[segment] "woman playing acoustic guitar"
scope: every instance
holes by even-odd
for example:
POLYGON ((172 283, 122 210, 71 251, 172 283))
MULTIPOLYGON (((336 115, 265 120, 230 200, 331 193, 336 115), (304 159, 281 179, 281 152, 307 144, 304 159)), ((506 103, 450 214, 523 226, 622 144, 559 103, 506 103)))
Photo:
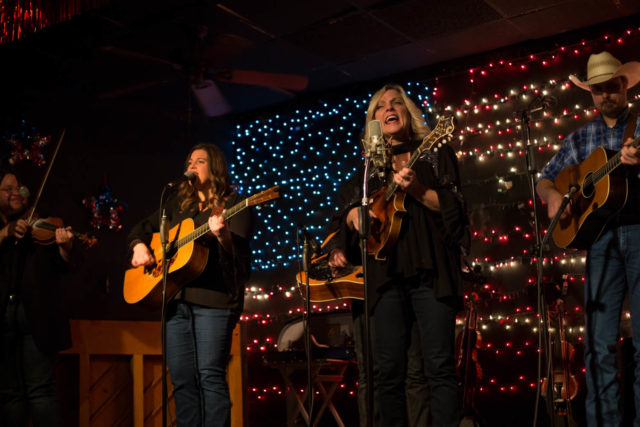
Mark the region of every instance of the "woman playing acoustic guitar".
MULTIPOLYGON (((185 170, 196 174, 193 183, 183 182, 174 196, 167 201, 166 212, 171 225, 175 226, 189 218, 200 224, 208 223, 212 235, 198 239, 195 244, 204 249, 206 266, 200 275, 184 285, 168 306, 167 329, 167 360, 174 391, 177 425, 193 427, 206 426, 224 426, 230 424, 230 401, 226 375, 226 369, 232 338, 232 332, 243 308, 244 288, 250 270, 250 246, 252 219, 250 210, 244 210, 227 222, 221 215, 224 208, 233 206, 242 199, 234 190, 224 157, 220 149, 212 144, 200 144, 193 147, 185 164, 185 170)), ((132 252, 131 263, 132 267, 153 266, 157 262, 148 246, 153 233, 159 232, 159 213, 155 212, 133 228, 129 236, 129 246, 132 252)))

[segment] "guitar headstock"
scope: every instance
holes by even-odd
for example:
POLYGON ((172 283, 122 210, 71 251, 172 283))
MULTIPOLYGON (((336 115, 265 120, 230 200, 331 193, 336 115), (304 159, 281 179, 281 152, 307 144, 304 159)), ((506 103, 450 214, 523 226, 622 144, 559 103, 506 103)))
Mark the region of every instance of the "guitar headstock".
POLYGON ((270 188, 252 196, 247 198, 247 202, 248 206, 255 206, 280 197, 279 186, 275 186, 270 188))
POLYGON ((449 139, 455 128, 453 115, 443 115, 438 120, 438 122, 432 132, 423 139, 422 143, 417 150, 421 153, 428 150, 435 150, 449 140, 449 139))

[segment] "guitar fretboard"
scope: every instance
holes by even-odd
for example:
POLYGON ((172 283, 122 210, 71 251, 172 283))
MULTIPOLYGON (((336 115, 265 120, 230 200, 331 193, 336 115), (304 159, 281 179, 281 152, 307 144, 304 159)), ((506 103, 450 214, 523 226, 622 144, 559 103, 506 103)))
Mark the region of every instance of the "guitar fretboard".
MULTIPOLYGON (((190 233, 174 242, 173 245, 176 250, 191 242, 201 237, 210 231, 208 222, 198 227, 190 233)), ((250 205, 248 203, 249 199, 246 199, 241 202, 226 210, 221 216, 226 220, 232 217, 250 205)))
MULTIPOLYGON (((621 150, 613 156, 601 167, 596 171, 587 177, 584 181, 584 187, 588 187, 596 184, 603 178, 612 172, 616 168, 621 164, 621 150)), ((633 140, 631 145, 635 148, 638 148, 640 145, 640 135, 633 140)))

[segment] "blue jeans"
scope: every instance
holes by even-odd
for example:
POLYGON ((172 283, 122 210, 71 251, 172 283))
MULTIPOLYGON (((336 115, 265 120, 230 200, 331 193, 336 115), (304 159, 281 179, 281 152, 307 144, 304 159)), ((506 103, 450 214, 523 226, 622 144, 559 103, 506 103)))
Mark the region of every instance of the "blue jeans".
POLYGON ((619 385, 617 379, 616 350, 622 306, 625 294, 628 290, 633 334, 633 342, 636 349, 634 357, 636 363, 635 372, 634 394, 636 411, 634 426, 640 426, 640 357, 639 345, 640 341, 640 263, 638 259, 640 252, 640 225, 625 225, 605 232, 591 248, 588 253, 586 271, 585 298, 586 317, 585 358, 587 387, 586 410, 588 426, 620 426, 621 416, 619 409, 619 385))
POLYGON ((28 327, 22 303, 10 304, 6 308, 2 330, 3 341, 0 345, 1 352, 0 373, 0 425, 8 427, 27 427, 30 419, 33 427, 53 427, 61 425, 56 392, 55 354, 45 354, 37 347, 32 335, 26 331, 28 327))
POLYGON ((378 365, 377 385, 380 408, 381 425, 386 427, 407 425, 405 382, 407 370, 407 352, 411 339, 411 324, 414 317, 419 332, 421 348, 424 360, 424 370, 430 389, 433 425, 440 427, 446 426, 457 427, 461 419, 454 356, 455 306, 435 298, 433 289, 415 279, 411 280, 394 281, 381 295, 374 309, 375 333, 375 354, 378 365))
POLYGON ((167 322, 167 361, 171 378, 174 388, 174 395, 176 410, 176 419, 178 427, 195 427, 230 426, 230 409, 231 405, 226 377, 226 369, 230 352, 233 330, 238 319, 238 315, 234 310, 211 308, 178 301, 167 322))

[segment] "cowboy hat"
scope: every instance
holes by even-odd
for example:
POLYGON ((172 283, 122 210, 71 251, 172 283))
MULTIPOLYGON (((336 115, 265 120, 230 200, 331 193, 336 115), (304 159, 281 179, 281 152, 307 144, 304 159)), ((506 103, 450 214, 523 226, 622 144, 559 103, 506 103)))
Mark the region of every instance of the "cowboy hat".
POLYGON ((640 62, 632 61, 622 65, 620 61, 604 50, 603 52, 596 54, 592 54, 589 58, 587 65, 587 79, 584 81, 579 80, 575 75, 570 75, 569 78, 575 85, 585 90, 590 91, 590 85, 601 83, 620 76, 625 76, 628 82, 627 89, 636 85, 640 80, 640 62))

